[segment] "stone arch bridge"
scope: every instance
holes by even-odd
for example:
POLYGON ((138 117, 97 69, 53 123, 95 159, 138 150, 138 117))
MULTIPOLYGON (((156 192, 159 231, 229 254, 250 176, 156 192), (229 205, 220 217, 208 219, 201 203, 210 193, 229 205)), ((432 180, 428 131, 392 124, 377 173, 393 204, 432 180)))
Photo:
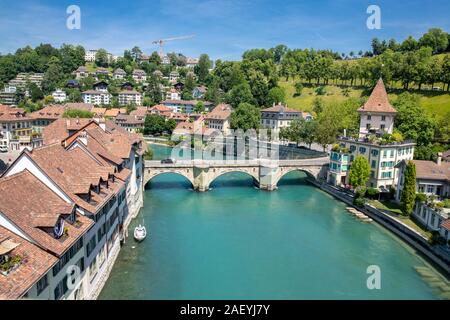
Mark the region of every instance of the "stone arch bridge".
POLYGON ((281 178, 288 173, 294 171, 303 171, 310 177, 318 180, 322 178, 326 178, 326 174, 329 161, 328 156, 323 158, 288 160, 237 160, 233 161, 211 160, 184 160, 169 164, 158 161, 145 161, 144 182, 144 186, 153 178, 161 174, 168 173, 173 173, 181 175, 188 179, 195 190, 203 192, 208 190, 212 182, 222 175, 231 172, 243 172, 253 177, 255 185, 262 189, 271 191, 276 189, 278 183, 281 178))

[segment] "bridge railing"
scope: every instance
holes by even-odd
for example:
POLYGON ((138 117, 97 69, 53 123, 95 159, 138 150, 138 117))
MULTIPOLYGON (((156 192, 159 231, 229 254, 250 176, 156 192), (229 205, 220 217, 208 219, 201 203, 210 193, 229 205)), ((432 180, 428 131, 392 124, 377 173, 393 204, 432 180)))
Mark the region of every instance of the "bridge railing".
POLYGON ((329 157, 321 157, 323 158, 306 159, 284 160, 270 160, 266 159, 248 160, 206 160, 202 159, 194 160, 179 160, 172 163, 162 163, 161 161, 153 160, 149 160, 145 161, 145 167, 159 167, 157 168, 166 167, 181 167, 204 166, 316 166, 325 165, 329 163, 329 157))

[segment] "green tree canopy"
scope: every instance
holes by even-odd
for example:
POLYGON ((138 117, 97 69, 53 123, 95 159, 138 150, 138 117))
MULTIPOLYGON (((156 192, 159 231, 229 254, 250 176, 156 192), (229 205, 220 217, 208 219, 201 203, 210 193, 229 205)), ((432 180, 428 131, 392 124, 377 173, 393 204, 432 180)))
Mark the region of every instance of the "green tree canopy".
POLYGON ((404 179, 403 188, 401 192, 401 201, 400 206, 401 210, 404 215, 410 215, 412 212, 414 207, 416 195, 416 170, 415 165, 412 161, 408 161, 404 173, 404 179))
POLYGON ((258 108, 248 103, 240 103, 237 108, 234 109, 231 115, 231 123, 230 125, 232 129, 241 129, 245 131, 251 129, 258 129, 260 126, 261 117, 260 112, 258 108))
POLYGON ((370 166, 368 160, 364 156, 358 155, 351 165, 351 167, 349 173, 349 180, 351 185, 356 188, 365 187, 369 179, 370 175, 370 166))
POLYGON ((93 118, 94 114, 86 110, 74 109, 68 109, 70 110, 66 110, 63 115, 63 118, 93 118))

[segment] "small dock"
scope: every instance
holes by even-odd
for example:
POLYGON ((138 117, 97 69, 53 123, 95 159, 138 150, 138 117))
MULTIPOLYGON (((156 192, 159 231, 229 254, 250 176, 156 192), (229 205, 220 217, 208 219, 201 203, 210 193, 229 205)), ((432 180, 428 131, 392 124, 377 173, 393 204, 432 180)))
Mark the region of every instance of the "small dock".
POLYGON ((347 207, 346 210, 350 213, 355 216, 360 220, 363 222, 372 222, 373 220, 366 215, 361 212, 358 210, 352 207, 347 207))

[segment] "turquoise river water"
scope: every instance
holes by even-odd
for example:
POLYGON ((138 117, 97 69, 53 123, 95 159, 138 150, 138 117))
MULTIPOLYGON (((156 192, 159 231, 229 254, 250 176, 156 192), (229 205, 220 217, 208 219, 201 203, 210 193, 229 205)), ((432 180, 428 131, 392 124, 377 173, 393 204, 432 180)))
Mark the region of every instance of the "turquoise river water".
MULTIPOLYGON (((181 176, 166 174, 155 177, 147 187, 144 199, 145 207, 130 228, 130 236, 135 225, 144 221, 149 233, 147 239, 138 244, 130 237, 124 245, 111 274, 101 294, 99 299, 437 299, 442 298, 439 292, 417 272, 416 267, 439 278, 439 274, 409 247, 375 223, 362 223, 346 212, 345 205, 306 182, 304 173, 294 171, 281 180, 278 190, 270 193, 253 188, 252 179, 241 173, 230 173, 218 178, 212 185, 212 189, 205 193, 194 192, 189 182, 181 176), (366 283, 369 276, 366 269, 371 265, 378 265, 381 271, 381 289, 369 290, 366 283)), ((167 158, 170 152, 169 148, 153 145, 155 159, 167 158)))

